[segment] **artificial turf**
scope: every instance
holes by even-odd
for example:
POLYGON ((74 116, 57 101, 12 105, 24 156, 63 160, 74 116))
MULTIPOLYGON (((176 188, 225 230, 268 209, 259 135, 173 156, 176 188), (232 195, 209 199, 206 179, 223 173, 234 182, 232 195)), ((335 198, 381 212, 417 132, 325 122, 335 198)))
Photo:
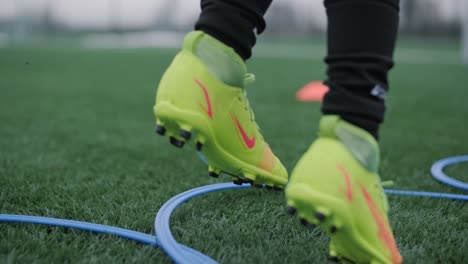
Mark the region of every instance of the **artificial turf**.
MULTIPOLYGON (((63 48, 7 47, 0 50, 0 213, 39 215, 113 225, 153 234, 153 219, 160 206, 174 195, 197 186, 227 181, 228 177, 213 179, 207 176, 206 167, 190 149, 174 149, 165 138, 155 136, 152 109, 156 83, 176 50, 90 50, 78 48, 63 48)), ((389 97, 386 121, 381 130, 382 163, 381 173, 384 180, 395 180, 397 189, 404 189, 461 193, 430 179, 429 169, 432 163, 440 158, 468 153, 468 76, 466 67, 454 64, 407 64, 399 64, 391 75, 392 90, 389 97)), ((327 236, 317 230, 307 230, 284 212, 284 193, 253 189, 244 189, 211 194, 198 198, 179 208, 172 219, 172 229, 177 240, 207 254, 221 263, 323 263, 327 261, 327 236)), ((320 115, 320 105, 315 103, 298 103, 294 98, 295 91, 310 80, 324 79, 325 66, 317 59, 270 58, 260 57, 249 62, 250 70, 256 74, 257 82, 248 89, 249 97, 264 136, 290 171, 313 139, 320 115)), ((161 249, 110 236, 50 227, 0 223, 0 263, 76 263, 171 262, 161 249)), ((457 201, 390 196, 390 216, 397 242, 406 263, 461 263, 468 258, 468 203, 457 201)), ((468 166, 461 164, 448 169, 448 173, 461 180, 468 180, 468 166)))

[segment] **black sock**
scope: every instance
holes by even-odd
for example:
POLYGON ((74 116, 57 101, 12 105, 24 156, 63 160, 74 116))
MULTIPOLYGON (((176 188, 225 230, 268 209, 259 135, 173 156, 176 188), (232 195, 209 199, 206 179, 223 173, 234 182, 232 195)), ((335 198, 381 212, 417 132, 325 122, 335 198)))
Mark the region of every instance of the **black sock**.
POLYGON ((201 0, 201 7, 202 11, 198 20, 195 26, 195 30, 200 30, 214 37, 220 41, 234 49, 238 53, 240 57, 246 60, 251 57, 252 49, 256 42, 256 37, 255 30, 258 35, 263 32, 266 26, 263 16, 273 0, 201 0))
POLYGON ((385 110, 385 96, 388 89, 388 72, 393 66, 393 53, 397 34, 399 15, 399 0, 325 0, 325 5, 328 17, 328 51, 325 60, 328 65, 326 84, 331 88, 325 97, 322 108, 323 114, 336 114, 345 120, 366 130, 376 138, 378 138, 378 128, 383 121, 385 110))

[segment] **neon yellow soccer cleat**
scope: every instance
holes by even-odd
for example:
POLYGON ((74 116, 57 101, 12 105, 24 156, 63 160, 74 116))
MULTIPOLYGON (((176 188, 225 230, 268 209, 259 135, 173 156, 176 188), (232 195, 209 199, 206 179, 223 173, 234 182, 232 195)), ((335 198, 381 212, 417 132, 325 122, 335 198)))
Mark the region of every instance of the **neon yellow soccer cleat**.
POLYGON ((334 258, 344 262, 369 263, 401 263, 402 259, 394 239, 387 215, 388 207, 387 200, 382 188, 377 172, 379 164, 379 147, 374 138, 367 132, 341 119, 337 116, 328 115, 323 117, 320 123, 319 137, 299 161, 292 173, 290 182, 286 189, 286 196, 288 207, 288 212, 292 214, 297 213, 303 224, 316 224, 326 231, 331 233, 330 255, 334 258))
POLYGON ((244 88, 246 82, 253 81, 254 76, 246 73, 246 66, 242 59, 230 48, 208 35, 200 31, 195 31, 188 34, 185 39, 182 50, 178 53, 160 81, 157 92, 154 113, 156 117, 156 132, 162 135, 168 134, 173 145, 181 148, 186 143, 190 143, 208 164, 209 176, 217 177, 222 172, 232 175, 235 184, 250 183, 257 188, 264 183, 268 189, 280 189, 288 182, 288 176, 284 167, 278 159, 272 152, 260 133, 249 105, 244 88))

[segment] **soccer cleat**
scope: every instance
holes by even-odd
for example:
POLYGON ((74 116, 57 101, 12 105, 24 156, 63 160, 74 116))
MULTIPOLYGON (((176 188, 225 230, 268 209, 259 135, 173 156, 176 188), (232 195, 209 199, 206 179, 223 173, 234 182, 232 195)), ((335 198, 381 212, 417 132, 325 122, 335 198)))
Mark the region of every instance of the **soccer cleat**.
POLYGON ((318 225, 325 231, 331 234, 330 254, 333 259, 338 259, 344 262, 369 263, 401 263, 402 259, 394 239, 387 215, 388 207, 387 201, 377 172, 379 164, 379 147, 374 138, 367 132, 341 119, 337 116, 325 115, 320 122, 319 136, 299 161, 292 173, 290 181, 286 189, 286 197, 289 211, 294 212, 304 221, 318 225))
POLYGON ((254 79, 253 74, 246 74, 246 66, 242 59, 230 48, 208 35, 200 31, 195 31, 187 34, 182 48, 162 77, 158 87, 154 109, 157 125, 156 132, 161 135, 169 135, 171 143, 177 147, 183 147, 185 143, 196 149, 209 166, 209 175, 216 177, 221 172, 231 175, 235 184, 249 183, 256 186, 263 184, 276 189, 283 187, 288 182, 288 176, 285 168, 271 150, 268 144, 264 140, 257 126, 243 86, 254 79))

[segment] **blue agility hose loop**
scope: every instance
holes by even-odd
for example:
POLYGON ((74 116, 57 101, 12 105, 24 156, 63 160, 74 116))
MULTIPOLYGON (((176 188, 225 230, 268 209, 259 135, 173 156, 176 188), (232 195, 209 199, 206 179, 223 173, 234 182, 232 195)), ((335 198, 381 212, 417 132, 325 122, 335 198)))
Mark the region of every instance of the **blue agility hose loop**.
POLYGON ((446 193, 428 192, 420 191, 402 190, 384 189, 385 193, 387 194, 403 196, 425 197, 431 198, 448 199, 455 200, 468 201, 468 195, 454 194, 446 193))
MULTIPOLYGON (((142 243, 161 247, 172 260, 178 264, 193 263, 217 263, 216 261, 205 255, 187 246, 177 243, 172 234, 170 228, 170 219, 172 214, 178 206, 193 198, 207 193, 232 189, 249 188, 251 185, 235 185, 231 183, 219 183, 195 188, 175 196, 165 203, 158 212, 154 222, 155 230, 157 237, 147 234, 131 230, 116 227, 78 221, 52 218, 33 216, 0 214, 0 222, 11 222, 39 224, 70 228, 99 233, 114 235, 142 243)), ((443 173, 444 166, 468 161, 468 155, 463 156, 451 157, 436 162, 431 168, 431 172, 434 178, 443 183, 462 190, 468 190, 468 184, 452 179, 443 173)), ((457 200, 468 201, 468 195, 441 193, 386 189, 385 193, 394 195, 417 196, 457 200)))
POLYGON ((170 227, 170 217, 176 208, 183 203, 195 197, 212 192, 221 191, 229 189, 249 188, 251 185, 236 185, 232 183, 219 183, 221 184, 216 184, 195 188, 180 194, 172 198, 163 205, 158 212, 154 222, 155 230, 161 245, 161 247, 172 260, 177 264, 194 263, 210 263, 215 264, 217 262, 207 256, 200 260, 196 261, 185 254, 178 245, 171 232, 170 227))
MULTIPOLYGON (((72 220, 53 218, 36 216, 5 214, 0 214, 0 222, 21 223, 37 224, 44 225, 68 228, 91 232, 118 236, 124 238, 138 242, 158 247, 161 245, 155 236, 136 231, 116 227, 92 223, 72 220)), ((197 251, 183 245, 179 245, 181 249, 188 255, 204 255, 197 251)))
POLYGON ((431 173, 433 177, 434 178, 444 184, 451 186, 455 188, 460 189, 467 191, 468 191, 468 183, 465 183, 451 178, 444 173, 443 170, 446 166, 458 163, 464 162, 468 162, 468 155, 465 155, 461 156, 457 156, 445 158, 434 163, 431 168, 431 173))
POLYGON ((35 216, 20 215, 16 215, 0 214, 0 222, 27 223, 53 226, 76 229, 86 231, 106 234, 120 236, 120 237, 136 241, 141 243, 155 246, 159 246, 159 244, 156 237, 151 235, 131 230, 110 226, 86 222, 54 218, 35 216))

